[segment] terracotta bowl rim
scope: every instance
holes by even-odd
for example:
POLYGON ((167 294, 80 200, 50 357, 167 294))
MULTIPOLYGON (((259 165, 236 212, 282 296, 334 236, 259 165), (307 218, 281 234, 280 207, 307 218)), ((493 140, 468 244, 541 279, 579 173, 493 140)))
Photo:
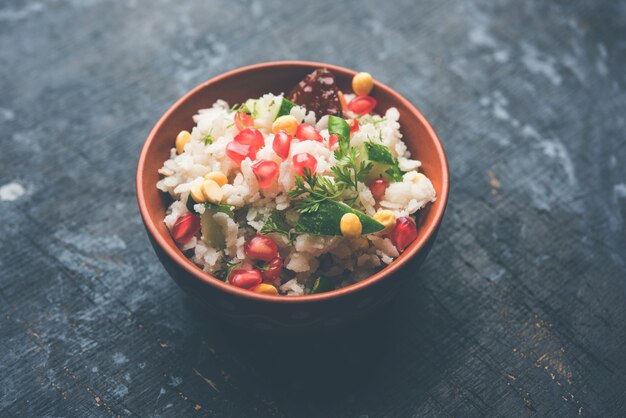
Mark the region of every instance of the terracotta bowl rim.
POLYGON ((293 60, 260 63, 242 67, 223 73, 199 85, 186 93, 169 108, 160 118, 150 132, 142 148, 137 165, 136 182, 137 198, 141 216, 148 232, 163 251, 177 264, 187 272, 199 280, 222 291, 244 298, 262 302, 283 303, 291 304, 300 303, 320 302, 338 298, 360 291, 373 284, 388 278, 395 273, 421 250, 432 237, 441 222, 447 203, 449 188, 449 176, 447 159, 441 141, 428 121, 416 107, 396 91, 379 81, 375 81, 375 90, 383 91, 393 97, 393 101, 404 105, 423 126, 434 141, 437 155, 440 161, 443 174, 441 190, 438 191, 434 218, 430 223, 421 225, 422 233, 400 256, 385 268, 371 276, 354 284, 325 293, 290 297, 266 295, 235 287, 227 284, 200 269, 173 244, 168 242, 151 219, 142 186, 145 167, 150 147, 162 125, 170 118, 171 114, 192 96, 206 87, 229 77, 262 69, 277 67, 326 67, 332 71, 346 75, 353 75, 357 72, 347 68, 320 62, 293 60))

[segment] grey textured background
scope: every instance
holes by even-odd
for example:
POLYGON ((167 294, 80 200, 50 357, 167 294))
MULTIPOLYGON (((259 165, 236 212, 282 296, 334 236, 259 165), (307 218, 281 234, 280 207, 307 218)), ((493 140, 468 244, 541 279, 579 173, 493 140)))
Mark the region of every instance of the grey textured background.
POLYGON ((0 9, 0 415, 5 416, 479 416, 623 416, 626 410, 626 145, 626 1, 422 1, 354 2, 57 0, 24 2, 3 0, 0 9), (318 60, 367 71, 405 95, 425 113, 441 137, 449 157, 452 187, 448 209, 436 246, 422 270, 388 312, 330 340, 287 341, 242 336, 223 328, 170 280, 150 248, 138 214, 134 192, 135 161, 149 129, 174 100, 195 85, 226 70, 252 63, 280 59, 318 60))

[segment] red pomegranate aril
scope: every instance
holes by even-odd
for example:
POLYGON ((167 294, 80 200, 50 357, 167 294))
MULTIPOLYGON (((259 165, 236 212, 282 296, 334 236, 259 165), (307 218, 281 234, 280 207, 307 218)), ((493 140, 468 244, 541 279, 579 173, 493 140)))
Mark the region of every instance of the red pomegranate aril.
POLYGON ((350 131, 350 135, 352 135, 360 130, 360 124, 358 120, 356 119, 351 119, 349 122, 350 131))
POLYGON ((273 240, 266 236, 260 235, 256 235, 246 242, 244 246, 244 251, 246 256, 254 260, 266 261, 270 261, 278 255, 278 247, 273 240))
POLYGON ((256 151, 249 145, 248 145, 233 141, 227 144, 226 149, 226 155, 237 164, 240 165, 243 160, 247 157, 253 160, 256 158, 256 151))
POLYGON ((260 160, 252 164, 252 169, 257 179, 258 183, 261 188, 267 188, 271 186, 277 178, 279 171, 279 167, 277 163, 273 161, 264 160, 260 160))
POLYGON ((282 130, 275 135, 273 140, 272 147, 275 153, 284 160, 284 159, 288 158, 290 150, 292 140, 292 136, 282 130))
POLYGON ((336 134, 332 134, 329 136, 328 143, 329 148, 331 151, 333 150, 337 147, 339 140, 339 136, 336 134))
POLYGON ((234 116, 234 122, 238 130, 238 131, 242 131, 248 127, 253 127, 254 125, 254 119, 249 115, 243 112, 236 112, 234 116))
POLYGON ((280 276, 282 272, 283 265, 283 261, 281 257, 277 256, 264 265, 266 269, 261 270, 261 275, 263 279, 263 282, 273 284, 278 284, 280 276))
POLYGON ((386 179, 379 178, 372 181, 369 186, 371 192, 374 198, 378 202, 383 198, 389 183, 386 179))
POLYGON ((308 153, 301 153, 294 155, 292 159, 294 168, 298 175, 303 176, 306 169, 310 174, 314 174, 317 167, 317 162, 316 158, 312 155, 308 153))
POLYGON ((367 114, 373 111, 377 103, 373 97, 369 96, 358 96, 352 99, 348 105, 348 109, 352 112, 358 115, 362 115, 367 114))
POLYGON ((264 139, 263 135, 259 130, 252 128, 247 128, 238 133, 234 138, 235 142, 251 146, 252 149, 254 149, 255 153, 264 145, 264 139))
POLYGON ((390 234, 390 238, 392 242, 398 251, 403 252, 417 237, 417 233, 416 226, 415 222, 411 219, 407 217, 401 217, 396 220, 396 224, 390 234))
POLYGON ((312 140, 320 142, 323 142, 323 138, 319 132, 310 124, 302 123, 297 128, 294 136, 300 140, 312 140))
POLYGON ((228 278, 229 283, 234 286, 245 289, 250 289, 258 284, 262 283, 262 277, 260 271, 253 269, 237 268, 233 269, 228 278))
POLYGON ((199 217, 194 215, 190 213, 186 213, 176 220, 171 232, 174 240, 179 244, 184 244, 190 241, 199 231, 201 226, 199 217))

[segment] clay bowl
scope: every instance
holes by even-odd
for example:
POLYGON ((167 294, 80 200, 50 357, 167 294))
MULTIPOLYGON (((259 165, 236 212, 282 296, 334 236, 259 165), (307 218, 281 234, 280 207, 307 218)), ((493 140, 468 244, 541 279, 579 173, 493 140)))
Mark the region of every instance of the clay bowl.
POLYGON ((340 89, 351 92, 351 80, 356 71, 322 63, 298 61, 283 61, 253 65, 228 72, 203 83, 186 94, 167 110, 148 135, 139 158, 136 177, 137 197, 141 215, 156 254, 168 272, 183 289, 202 300, 224 320, 253 329, 283 332, 333 328, 350 322, 388 303, 405 281, 416 279, 416 273, 432 247, 445 210, 449 187, 448 168, 445 153, 435 132, 423 115, 410 103, 395 91, 380 82, 376 83, 372 94, 378 102, 375 112, 382 114, 391 106, 399 109, 401 127, 405 141, 413 156, 423 163, 422 170, 431 180, 436 190, 437 200, 419 213, 418 220, 418 237, 398 259, 384 269, 359 283, 327 293, 297 297, 272 296, 259 294, 233 287, 213 277, 196 266, 177 248, 162 220, 170 198, 155 188, 160 176, 157 171, 168 157, 177 133, 183 129, 191 130, 193 124, 192 117, 198 109, 208 107, 218 99, 223 99, 232 104, 269 92, 276 93, 287 92, 307 74, 319 67, 326 67, 335 73, 340 89))

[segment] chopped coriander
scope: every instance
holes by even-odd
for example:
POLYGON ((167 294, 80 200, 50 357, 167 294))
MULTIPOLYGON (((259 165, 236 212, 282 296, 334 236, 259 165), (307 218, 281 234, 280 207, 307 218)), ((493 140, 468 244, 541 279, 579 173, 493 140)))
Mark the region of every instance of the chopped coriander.
POLYGON ((265 223, 260 232, 264 234, 273 233, 277 233, 286 236, 291 242, 292 238, 292 232, 291 228, 287 223, 283 212, 276 210, 272 212, 272 213, 265 223))
POLYGON ((216 271, 215 276, 216 277, 226 282, 228 278, 233 269, 240 265, 240 262, 233 261, 236 259, 231 259, 229 260, 225 260, 224 264, 226 264, 220 270, 216 271))
POLYGON ((358 182, 363 182, 374 166, 372 162, 362 160, 358 162, 359 156, 359 152, 357 148, 351 148, 343 152, 339 149, 334 153, 337 158, 337 163, 331 168, 335 181, 336 185, 344 189, 352 189, 356 192, 358 192, 358 182))
POLYGON ((368 159, 377 163, 389 166, 389 167, 385 172, 392 180, 397 182, 402 181, 403 173, 399 166, 397 159, 394 158, 389 150, 383 145, 367 142, 365 144, 368 155, 368 159))
POLYGON ((230 112, 240 112, 244 113, 249 114, 251 113, 245 103, 241 103, 239 104, 235 104, 230 108, 230 112))
POLYGON ((212 135, 212 130, 206 134, 202 137, 202 141, 203 141, 205 145, 209 145, 213 143, 214 139, 214 138, 212 135))
POLYGON ((251 111, 251 115, 254 119, 258 118, 258 114, 257 107, 258 100, 255 100, 254 102, 253 109, 251 111))
POLYGON ((261 271, 268 271, 270 268, 271 267, 270 262, 268 262, 258 261, 254 263, 255 268, 261 271))
POLYGON ((296 205, 296 210, 300 213, 311 213, 315 212, 319 209, 320 203, 326 200, 336 200, 341 196, 343 189, 337 186, 333 180, 316 174, 311 174, 309 170, 305 170, 304 175, 296 177, 296 183, 294 188, 288 194, 290 198, 297 199, 303 199, 296 205))
POLYGON ((392 165, 396 162, 388 148, 382 145, 369 142, 365 142, 365 147, 368 154, 368 159, 377 163, 392 165))
POLYGON ((387 170, 385 172, 390 178, 396 182, 401 182, 403 179, 403 173, 397 164, 397 163, 387 170))

